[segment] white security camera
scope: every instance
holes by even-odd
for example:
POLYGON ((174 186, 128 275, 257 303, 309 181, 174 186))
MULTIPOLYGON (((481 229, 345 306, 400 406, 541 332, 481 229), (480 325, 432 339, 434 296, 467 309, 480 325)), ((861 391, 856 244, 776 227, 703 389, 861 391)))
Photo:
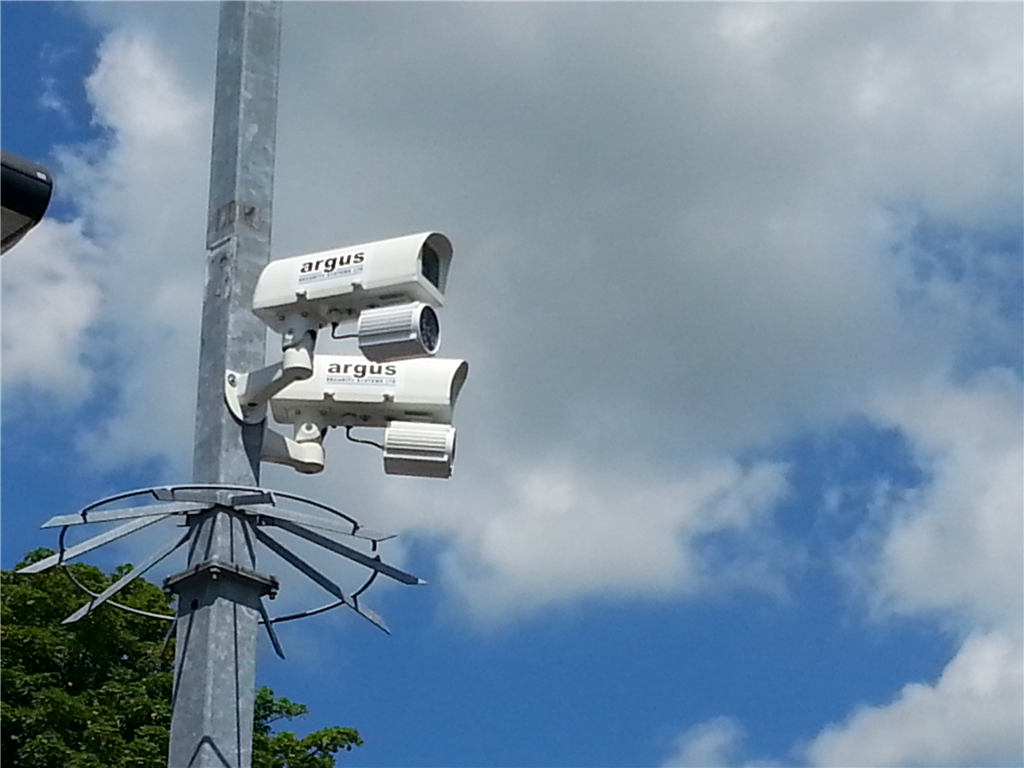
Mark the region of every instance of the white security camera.
POLYGON ((272 448, 262 455, 265 460, 286 464, 304 472, 315 472, 323 468, 322 453, 313 458, 314 446, 320 445, 330 427, 382 427, 386 428, 383 445, 371 443, 384 450, 385 473, 442 478, 450 477, 455 454, 455 430, 451 425, 454 406, 468 373, 468 365, 464 360, 432 358, 376 363, 359 356, 319 355, 314 360, 312 377, 289 384, 269 399, 276 422, 294 425, 294 440, 286 439, 283 444, 288 450, 272 448))
POLYGON ((253 312, 286 341, 330 325, 359 320, 358 336, 361 350, 368 359, 379 361, 405 359, 435 354, 439 341, 439 326, 434 308, 442 305, 452 254, 452 244, 443 234, 428 232, 276 260, 267 265, 261 274, 254 291, 253 312))
POLYGON ((376 364, 360 356, 319 354, 314 358, 313 376, 289 385, 269 399, 274 419, 280 423, 297 425, 307 420, 315 422, 320 429, 331 427, 387 427, 391 421, 401 421, 450 424, 456 400, 468 374, 468 363, 459 359, 427 358, 376 364))

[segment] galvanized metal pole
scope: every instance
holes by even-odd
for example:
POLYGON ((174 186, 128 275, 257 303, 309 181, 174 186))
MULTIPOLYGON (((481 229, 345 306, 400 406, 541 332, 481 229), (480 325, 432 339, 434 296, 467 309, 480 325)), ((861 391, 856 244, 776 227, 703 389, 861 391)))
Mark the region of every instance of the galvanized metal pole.
MULTIPOLYGON (((259 273, 269 260, 276 128, 281 2, 222 2, 220 13, 207 240, 208 270, 202 320, 193 478, 198 483, 258 486, 263 425, 244 425, 233 419, 224 401, 225 371, 252 371, 264 366, 266 327, 251 312, 251 297, 259 273)), ((229 506, 218 506, 189 523, 192 528, 187 569, 166 581, 179 596, 173 709, 169 751, 169 768, 209 766, 250 767, 255 686, 255 663, 260 597, 277 586, 272 578, 256 573, 255 534, 250 522, 229 506)))

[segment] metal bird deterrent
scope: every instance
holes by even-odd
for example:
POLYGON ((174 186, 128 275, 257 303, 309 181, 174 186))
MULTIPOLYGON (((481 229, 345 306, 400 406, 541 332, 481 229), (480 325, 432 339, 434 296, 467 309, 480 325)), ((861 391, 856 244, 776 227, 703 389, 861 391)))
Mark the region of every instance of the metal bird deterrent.
MULTIPOLYGON (((379 543, 395 536, 368 530, 351 516, 320 502, 286 492, 251 487, 214 484, 189 484, 152 487, 125 492, 90 504, 75 514, 54 516, 42 528, 61 527, 58 552, 17 571, 28 574, 40 572, 173 517, 187 531, 169 541, 101 593, 91 591, 66 572, 92 599, 64 620, 65 625, 80 620, 105 603, 141 615, 173 621, 178 618, 143 611, 116 603, 112 597, 192 539, 199 517, 212 513, 216 508, 229 508, 253 521, 256 540, 331 594, 334 600, 316 608, 270 618, 261 598, 259 604, 262 621, 278 656, 285 657, 272 625, 314 615, 345 605, 384 631, 390 632, 380 615, 361 604, 360 597, 380 574, 408 585, 425 584, 421 579, 382 561, 380 554, 368 554, 319 532, 336 534, 369 542, 371 553, 376 553, 379 543), (365 582, 350 594, 268 532, 272 528, 279 529, 357 563, 371 571, 365 582), (64 542, 71 527, 121 521, 120 525, 70 547, 64 542), (296 503, 314 511, 300 511, 283 507, 282 502, 296 503), (131 506, 114 506, 129 501, 131 506)), ((266 594, 273 598, 280 587, 277 578, 260 575, 235 563, 213 561, 212 570, 219 576, 263 580, 266 594)), ((163 589, 174 592, 176 585, 192 576, 189 568, 164 580, 163 589)), ((244 545, 254 549, 255 542, 247 539, 244 545)))

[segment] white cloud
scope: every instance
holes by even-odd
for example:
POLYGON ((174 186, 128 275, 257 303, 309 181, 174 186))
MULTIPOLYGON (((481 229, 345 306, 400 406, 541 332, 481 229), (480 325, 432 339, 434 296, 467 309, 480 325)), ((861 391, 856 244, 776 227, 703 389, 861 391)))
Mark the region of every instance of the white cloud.
POLYGON ((944 377, 930 378, 900 392, 892 390, 880 398, 872 414, 883 426, 898 428, 925 477, 922 484, 882 503, 890 505, 881 528, 862 527, 861 552, 843 564, 858 592, 866 597, 876 618, 897 614, 929 616, 967 636, 937 681, 908 683, 888 703, 861 707, 841 723, 826 727, 802 752, 812 765, 1019 765, 1024 756, 1024 675, 1020 629, 1024 620, 1024 490, 1020 479, 1024 458, 1024 416, 1019 375, 1010 371, 992 368, 956 385, 944 377))
POLYGON ((1020 480, 1024 460, 1024 411, 1021 400, 1022 382, 1015 373, 992 369, 959 386, 931 381, 903 394, 890 394, 879 408, 888 422, 900 428, 928 478, 922 486, 907 493, 896 506, 892 525, 884 532, 871 575, 879 608, 900 612, 944 612, 969 626, 992 627, 1020 626, 1024 621, 1024 489, 1020 480))
POLYGON ((195 375, 205 247, 205 186, 208 175, 209 111, 202 98, 187 90, 153 38, 123 30, 108 34, 100 47, 97 66, 85 83, 95 122, 108 133, 92 144, 58 148, 60 193, 76 204, 76 218, 69 224, 44 219, 41 233, 64 233, 48 260, 38 260, 26 248, 19 248, 13 270, 4 265, 5 315, 4 336, 5 384, 39 382, 38 371, 57 371, 87 356, 92 376, 78 376, 78 398, 91 394, 88 382, 102 382, 116 398, 106 420, 77 435, 84 457, 104 470, 154 456, 187 466, 192 419, 168 418, 167 414, 190 412, 195 396, 195 375), (16 332, 26 312, 53 319, 40 343, 16 332), (21 272, 47 276, 30 292, 21 272))
POLYGON ((66 100, 62 97, 57 89, 57 82, 55 78, 51 76, 43 77, 43 91, 36 102, 41 108, 53 111, 63 116, 68 116, 69 112, 68 106, 66 100))
POLYGON ((90 391, 92 373, 87 362, 87 350, 82 343, 83 334, 100 317, 101 291, 92 272, 100 250, 82 233, 81 222, 66 223, 44 218, 4 259, 2 264, 3 306, 2 342, 3 382, 5 388, 30 386, 59 396, 56 401, 63 407, 76 405, 90 391))
POLYGON ((750 760, 744 748, 746 732, 742 724, 733 718, 719 717, 694 726, 677 736, 672 752, 663 766, 723 766, 786 765, 887 767, 891 766, 1018 766, 1024 754, 1024 650, 1019 626, 1009 631, 975 632, 968 637, 935 683, 914 682, 904 685, 888 703, 859 706, 841 722, 828 725, 809 742, 795 746, 787 760, 750 760))
POLYGON ((843 723, 827 728, 806 747, 806 755, 811 764, 822 766, 1018 766, 1024 753, 1024 662, 1019 628, 1015 633, 980 633, 970 636, 935 685, 908 683, 889 704, 858 709, 843 723))
POLYGON ((673 481, 652 476, 603 473, 564 463, 534 464, 508 472, 496 488, 493 477, 482 478, 488 485, 437 510, 412 506, 428 530, 448 527, 451 548, 444 558, 443 582, 480 618, 507 620, 540 607, 564 605, 572 600, 642 594, 670 596, 729 586, 763 589, 780 588, 783 567, 778 553, 758 547, 758 534, 770 526, 770 511, 786 488, 783 467, 764 465, 745 470, 729 462, 683 471, 673 481), (743 545, 727 568, 712 568, 701 550, 702 537, 714 534, 734 535, 743 545))
POLYGON ((100 47, 99 60, 95 69, 86 80, 86 87, 98 121, 103 125, 115 128, 118 133, 117 140, 125 154, 129 155, 138 174, 146 174, 150 162, 168 160, 152 150, 158 145, 167 148, 188 146, 183 141, 196 127, 197 121, 204 116, 194 97, 183 92, 172 63, 162 56, 154 40, 133 32, 117 31, 107 36, 100 47), (132 152, 136 145, 139 151, 132 152))
POLYGON ((707 721, 689 729, 677 738, 674 745, 674 752, 668 760, 662 764, 664 768, 707 768, 737 765, 741 754, 742 744, 746 734, 741 724, 730 718, 721 717, 707 721))

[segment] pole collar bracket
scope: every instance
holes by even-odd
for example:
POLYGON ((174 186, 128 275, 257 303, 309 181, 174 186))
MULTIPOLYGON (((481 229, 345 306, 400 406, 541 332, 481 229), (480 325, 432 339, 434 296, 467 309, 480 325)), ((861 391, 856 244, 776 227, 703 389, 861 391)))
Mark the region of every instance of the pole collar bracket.
POLYGON ((220 578, 228 578, 243 582, 255 587, 259 590, 258 596, 269 595, 271 599, 275 598, 280 586, 278 579, 273 576, 265 575, 239 565, 217 559, 212 559, 194 565, 178 573, 165 578, 162 585, 165 592, 181 594, 183 584, 201 578, 216 580, 220 578))

